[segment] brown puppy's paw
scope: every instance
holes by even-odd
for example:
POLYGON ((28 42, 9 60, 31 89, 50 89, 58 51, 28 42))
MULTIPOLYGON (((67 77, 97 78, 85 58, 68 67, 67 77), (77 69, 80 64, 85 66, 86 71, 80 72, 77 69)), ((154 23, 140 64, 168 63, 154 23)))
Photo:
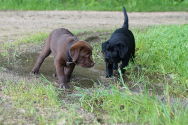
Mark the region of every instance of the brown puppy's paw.
POLYGON ((70 86, 66 83, 61 83, 60 85, 59 83, 59 87, 65 89, 70 89, 70 86))
POLYGON ((56 78, 58 76, 56 75, 58 74, 54 73, 51 75, 56 78))
POLYGON ((39 70, 37 69, 32 69, 31 73, 35 75, 38 75, 39 74, 39 70))

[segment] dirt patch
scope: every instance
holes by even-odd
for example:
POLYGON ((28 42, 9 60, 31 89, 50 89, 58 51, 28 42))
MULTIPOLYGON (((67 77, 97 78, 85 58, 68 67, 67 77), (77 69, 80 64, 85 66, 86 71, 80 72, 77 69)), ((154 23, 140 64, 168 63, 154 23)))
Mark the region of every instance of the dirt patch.
MULTIPOLYGON (((21 56, 9 59, 9 62, 6 61, 8 60, 2 57, 1 58, 1 64, 0 66, 3 66, 8 71, 10 71, 14 73, 23 77, 28 77, 32 78, 33 77, 30 73, 31 69, 32 69, 39 54, 37 53, 23 53, 21 56)), ((99 70, 95 68, 100 66, 96 66, 92 68, 83 68, 79 66, 76 66, 71 80, 73 81, 71 82, 76 84, 74 85, 84 88, 88 88, 93 87, 94 83, 98 81, 103 72, 102 70, 99 70)), ((48 57, 44 62, 40 70, 40 73, 45 76, 48 80, 52 82, 56 82, 57 77, 56 79, 53 75, 55 72, 55 68, 53 62, 53 57, 48 57)))
MULTIPOLYGON (((72 31, 95 31, 99 29, 104 29, 103 30, 107 29, 111 29, 122 26, 123 20, 123 16, 122 12, 110 12, 82 11, 0 11, 0 43, 4 41, 12 41, 16 39, 33 33, 42 32, 47 32, 51 31, 56 28, 63 27, 70 29, 72 31)), ((146 12, 148 13, 140 12, 142 13, 134 12, 130 12, 132 13, 128 13, 130 21, 130 26, 131 28, 136 27, 142 27, 154 25, 165 24, 187 24, 188 16, 188 12, 146 12)))

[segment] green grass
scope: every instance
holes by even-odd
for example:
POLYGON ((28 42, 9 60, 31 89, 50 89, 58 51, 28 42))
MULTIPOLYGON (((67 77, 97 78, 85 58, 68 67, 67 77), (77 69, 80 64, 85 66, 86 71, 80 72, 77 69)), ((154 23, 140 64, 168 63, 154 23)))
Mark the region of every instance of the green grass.
POLYGON ((183 95, 187 95, 188 81, 188 69, 188 56, 187 57, 188 50, 188 35, 185 33, 188 32, 188 25, 181 25, 179 26, 161 26, 149 28, 149 29, 144 31, 144 30, 139 31, 135 34, 136 36, 137 45, 138 51, 136 55, 136 60, 139 65, 143 66, 143 74, 149 74, 154 76, 158 74, 162 74, 161 75, 160 77, 165 81, 162 82, 164 82, 168 81, 168 85, 169 83, 173 92, 178 91, 183 95))
POLYGON ((0 119, 0 123, 8 124, 13 123, 17 124, 20 123, 24 124, 28 124, 28 118, 29 120, 30 118, 29 123, 36 124, 44 125, 49 124, 54 125, 58 123, 65 124, 77 124, 82 123, 83 119, 77 112, 76 114, 74 107, 66 107, 69 109, 62 109, 62 105, 67 106, 65 102, 59 96, 61 91, 57 90, 57 88, 52 85, 52 83, 41 77, 41 81, 35 81, 29 82, 24 80, 15 82, 10 79, 9 81, 1 82, 0 81, 0 86, 3 87, 1 91, 1 93, 5 96, 5 100, 1 98, 1 108, 0 110, 6 109, 6 111, 2 112, 0 115, 0 117, 5 117, 5 119, 4 120, 0 119), (7 105, 12 105, 8 107, 7 106, 3 106, 3 102, 7 105), (10 110, 14 110, 14 113, 10 113, 13 112, 10 110), (4 116, 8 115, 8 117, 4 116), (14 118, 17 117, 16 119, 14 118))
POLYGON ((124 6, 126 7, 128 11, 188 11, 188 0, 140 0, 100 0, 102 1, 96 0, 5 0, 0 0, 0 9, 3 10, 99 10, 114 11, 121 10, 123 5, 124 6))
POLYGON ((9 53, 10 49, 14 48, 14 52, 16 52, 20 45, 27 44, 39 44, 43 42, 45 42, 43 41, 47 38, 48 34, 47 33, 43 33, 39 32, 40 33, 33 34, 28 37, 21 38, 13 42, 4 42, 1 47, 2 50, 0 55, 7 57, 9 57, 7 56, 11 53, 10 52, 9 53))
POLYGON ((43 33, 39 32, 40 33, 33 34, 28 37, 21 38, 13 42, 6 42, 3 44, 3 48, 5 48, 5 49, 17 47, 21 44, 25 44, 29 43, 38 44, 42 42, 47 38, 48 34, 47 33, 43 33))
POLYGON ((122 123, 144 124, 157 125, 186 125, 188 122, 187 118, 188 114, 188 107, 182 107, 181 102, 182 101, 177 101, 172 104, 171 105, 168 101, 165 103, 158 99, 157 96, 150 96, 147 94, 135 94, 128 92, 125 90, 120 90, 116 87, 113 87, 109 90, 102 88, 95 89, 94 91, 91 90, 82 94, 82 96, 80 100, 82 107, 83 107, 87 110, 94 113, 95 114, 100 118, 104 120, 103 122, 110 123, 108 124, 115 123, 115 124, 122 123))

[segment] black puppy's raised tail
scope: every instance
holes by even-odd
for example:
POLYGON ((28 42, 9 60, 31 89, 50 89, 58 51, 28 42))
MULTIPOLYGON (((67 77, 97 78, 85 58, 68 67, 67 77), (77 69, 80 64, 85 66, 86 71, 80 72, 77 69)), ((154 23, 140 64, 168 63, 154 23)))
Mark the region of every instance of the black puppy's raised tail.
POLYGON ((125 7, 123 7, 124 19, 124 23, 122 27, 128 29, 129 28, 128 21, 128 17, 125 7))

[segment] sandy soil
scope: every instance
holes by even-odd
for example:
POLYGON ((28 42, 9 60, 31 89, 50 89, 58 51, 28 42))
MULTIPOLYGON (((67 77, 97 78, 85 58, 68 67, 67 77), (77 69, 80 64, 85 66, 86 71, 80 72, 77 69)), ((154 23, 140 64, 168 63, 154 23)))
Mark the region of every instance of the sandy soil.
MULTIPOLYGON (((102 29, 110 29, 121 26, 123 22, 123 16, 122 12, 101 12, 91 11, 87 12, 83 11, 0 11, 0 42, 7 41, 14 41, 12 40, 19 38, 17 37, 22 37, 29 34, 39 32, 47 32, 52 30, 56 28, 63 27, 70 29, 72 31, 80 30, 83 31, 102 29)), ((162 24, 184 24, 188 23, 188 12, 159 12, 141 13, 131 12, 133 13, 128 13, 130 22, 130 26, 131 28, 135 27, 139 27, 155 25, 162 24)))

